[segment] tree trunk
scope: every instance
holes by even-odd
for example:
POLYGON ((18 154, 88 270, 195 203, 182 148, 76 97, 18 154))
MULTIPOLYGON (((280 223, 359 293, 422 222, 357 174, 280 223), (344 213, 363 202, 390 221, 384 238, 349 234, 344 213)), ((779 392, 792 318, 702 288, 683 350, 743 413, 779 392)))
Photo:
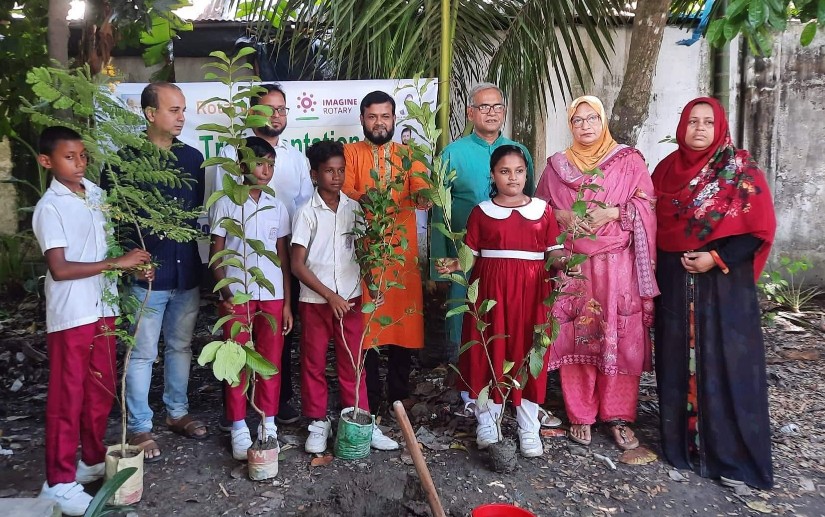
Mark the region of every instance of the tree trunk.
POLYGON ((69 27, 67 19, 70 7, 70 0, 49 0, 48 5, 48 52, 49 58, 57 61, 64 66, 68 66, 68 53, 69 27))
POLYGON ((621 89, 613 108, 610 123, 611 133, 619 143, 635 146, 642 125, 647 119, 653 79, 664 34, 670 0, 638 0, 635 13, 628 60, 621 89))

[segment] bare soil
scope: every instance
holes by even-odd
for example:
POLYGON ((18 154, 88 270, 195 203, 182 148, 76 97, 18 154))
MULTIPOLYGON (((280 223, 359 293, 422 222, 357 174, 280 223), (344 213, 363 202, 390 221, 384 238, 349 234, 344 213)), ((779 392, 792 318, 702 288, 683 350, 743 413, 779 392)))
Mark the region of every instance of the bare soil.
MULTIPOLYGON (((778 318, 775 327, 766 329, 776 487, 770 491, 735 492, 687 471, 677 471, 660 459, 646 465, 630 465, 619 462, 620 452, 603 428, 593 427, 593 444, 584 448, 562 437, 544 437, 545 455, 534 459, 517 458, 518 468, 510 474, 498 474, 489 469, 489 453, 475 449, 473 421, 454 415, 460 407, 458 393, 444 385, 445 369, 432 367, 441 354, 443 300, 433 295, 428 301, 428 346, 414 372, 415 395, 419 402, 409 413, 448 516, 466 516, 478 505, 496 502, 515 503, 540 516, 673 515, 825 515, 825 440, 820 419, 825 418, 825 372, 822 312, 814 311, 800 317, 778 318)), ((162 424, 162 364, 156 365, 150 400, 156 415, 156 435, 164 457, 159 463, 146 465, 144 497, 128 517, 281 515, 324 516, 424 516, 430 513, 409 455, 405 451, 373 452, 363 460, 345 461, 303 452, 307 422, 278 426, 281 449, 279 474, 274 481, 254 482, 247 479, 245 465, 232 459, 228 435, 217 428, 221 404, 220 388, 209 370, 193 362, 190 387, 191 411, 210 426, 210 437, 200 442, 170 433, 162 424)), ((43 481, 43 424, 48 375, 42 304, 35 299, 6 306, 0 316, 0 445, 14 454, 0 456, 0 497, 35 497, 43 481)), ((643 377, 638 420, 633 428, 645 448, 660 455, 654 377, 643 377)), ((214 308, 206 297, 195 341, 195 356, 209 339, 208 328, 215 319, 214 308)), ((565 420, 557 379, 551 375, 546 406, 565 420)), ((383 409, 378 418, 386 433, 402 443, 401 432, 383 409)), ((113 409, 106 441, 113 444, 119 440, 119 408, 113 409)), ((515 439, 515 420, 505 417, 505 434, 515 439)), ((334 369, 329 369, 333 404, 337 403, 334 369)), ((257 418, 250 412, 250 427, 257 426, 257 418)), ((293 357, 297 381, 297 351, 293 357)), ((95 492, 100 483, 87 487, 95 492)))

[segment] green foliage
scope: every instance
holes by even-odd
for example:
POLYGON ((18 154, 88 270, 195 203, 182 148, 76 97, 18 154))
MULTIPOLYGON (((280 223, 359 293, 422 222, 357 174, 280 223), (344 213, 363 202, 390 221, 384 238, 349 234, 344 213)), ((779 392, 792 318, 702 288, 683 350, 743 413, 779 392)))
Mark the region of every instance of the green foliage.
POLYGON ((37 248, 35 239, 31 231, 25 231, 10 235, 0 236, 0 289, 8 296, 21 295, 25 291, 38 291, 38 275, 27 261, 37 248))
POLYGON ((812 42, 818 29, 825 26, 825 3, 821 0, 804 0, 800 1, 782 0, 733 0, 729 2, 719 2, 713 8, 718 17, 708 25, 705 36, 713 46, 722 46, 741 34, 747 42, 753 55, 770 56, 772 52, 774 35, 785 30, 789 19, 794 18, 805 24, 800 40, 801 46, 807 46, 812 42))
MULTIPOLYGON (((770 302, 780 307, 789 309, 795 313, 799 313, 808 306, 812 299, 824 293, 825 290, 815 286, 811 287, 805 287, 805 277, 799 278, 800 274, 808 270, 813 265, 804 257, 793 261, 788 255, 779 258, 779 269, 769 269, 763 272, 757 284, 758 291, 770 302)), ((768 315, 766 319, 772 319, 768 315)))
POLYGON ((255 286, 274 292, 274 286, 259 267, 247 267, 252 256, 264 258, 280 267, 280 258, 261 241, 247 237, 246 226, 258 213, 271 207, 256 208, 248 214, 244 204, 255 191, 266 192, 274 196, 274 191, 268 186, 244 183, 244 170, 252 170, 266 159, 257 157, 245 144, 245 135, 248 130, 265 125, 272 109, 264 105, 250 113, 248 106, 248 99, 267 90, 252 84, 260 80, 249 71, 253 68, 244 58, 255 50, 247 47, 231 57, 220 51, 211 52, 214 61, 203 67, 211 70, 204 75, 206 79, 220 82, 226 87, 227 97, 213 97, 205 102, 217 102, 229 120, 228 124, 203 124, 197 129, 218 132, 218 142, 235 147, 238 153, 237 162, 220 156, 205 160, 204 167, 219 165, 228 173, 223 178, 221 188, 209 197, 206 209, 223 199, 241 208, 240 220, 225 217, 213 223, 244 242, 241 250, 224 249, 210 256, 209 267, 214 270, 224 270, 231 266, 241 271, 241 277, 223 277, 212 290, 218 292, 234 287, 238 288, 229 300, 233 306, 244 306, 246 313, 241 317, 227 315, 220 318, 213 327, 213 334, 234 318, 229 335, 206 345, 197 360, 202 367, 210 363, 215 377, 236 387, 244 381, 244 391, 250 388, 253 407, 263 420, 266 415, 254 403, 254 391, 259 378, 267 379, 278 373, 277 368, 254 349, 254 325, 259 316, 264 317, 275 332, 280 332, 277 319, 272 315, 258 311, 253 314, 248 303, 254 297, 250 294, 255 286), (237 338, 241 333, 251 337, 244 345, 237 338))
POLYGON ((24 2, 17 2, 13 0, 3 0, 0 4, 0 58, 5 71, 0 77, 0 137, 21 134, 27 122, 27 115, 19 110, 20 98, 33 99, 31 87, 26 81, 26 72, 31 68, 48 64, 48 55, 46 46, 47 34, 47 26, 46 22, 48 2, 44 0, 28 0, 24 2))
POLYGON ((83 517, 102 517, 108 515, 125 513, 133 509, 131 506, 109 506, 107 503, 114 495, 121 486, 137 471, 137 467, 128 467, 118 472, 110 479, 105 481, 92 500, 83 517))

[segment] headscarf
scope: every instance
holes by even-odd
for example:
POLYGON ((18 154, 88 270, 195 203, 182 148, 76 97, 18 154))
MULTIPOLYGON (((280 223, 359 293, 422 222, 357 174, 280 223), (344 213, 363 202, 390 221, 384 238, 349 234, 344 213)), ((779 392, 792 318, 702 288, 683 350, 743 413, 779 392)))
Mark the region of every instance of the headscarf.
POLYGON ((568 123, 572 134, 573 130, 572 119, 576 110, 580 104, 585 103, 595 110, 600 117, 602 131, 597 140, 590 144, 581 144, 574 139, 572 145, 566 149, 565 154, 568 160, 583 172, 593 170, 618 144, 613 138, 608 127, 608 122, 603 104, 599 99, 593 96, 585 95, 574 100, 568 110, 568 123))
POLYGON ((661 161, 654 171, 652 178, 657 198, 656 212, 658 224, 657 243, 660 249, 671 252, 686 251, 700 248, 715 240, 730 236, 750 234, 765 242, 757 251, 754 260, 754 273, 757 280, 767 260, 776 229, 775 215, 769 187, 764 174, 745 150, 738 150, 733 146, 724 109, 715 98, 702 97, 690 101, 683 109, 676 134, 679 148, 661 161), (688 148, 685 138, 691 111, 698 104, 710 104, 714 114, 714 140, 708 148, 698 151, 688 148))

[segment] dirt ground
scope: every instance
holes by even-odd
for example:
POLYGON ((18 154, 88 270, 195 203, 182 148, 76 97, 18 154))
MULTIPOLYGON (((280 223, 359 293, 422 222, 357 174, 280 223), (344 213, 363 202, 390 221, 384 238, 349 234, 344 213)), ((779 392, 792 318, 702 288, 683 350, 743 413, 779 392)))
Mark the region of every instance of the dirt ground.
MULTIPOLYGON (((454 415, 459 400, 456 392, 444 387, 444 368, 433 368, 443 336, 438 316, 442 299, 428 299, 428 349, 420 358, 414 376, 419 405, 410 412, 429 467, 448 516, 466 516, 478 505, 494 502, 515 503, 540 516, 673 515, 748 515, 771 514, 810 516, 825 515, 825 438, 819 418, 825 418, 825 350, 822 312, 807 313, 801 320, 779 318, 775 327, 766 329, 776 487, 770 491, 734 492, 691 472, 677 471, 660 459, 647 465, 627 465, 618 461, 620 452, 601 429, 595 428, 593 444, 586 448, 574 445, 563 437, 544 437, 545 455, 532 459, 519 458, 519 470, 504 476, 488 469, 485 453, 475 447, 472 421, 454 415)), ((190 387, 191 411, 210 425, 210 439, 195 442, 173 434, 160 425, 155 430, 164 455, 162 462, 146 466, 144 498, 127 516, 240 516, 247 515, 362 516, 422 516, 430 514, 409 456, 405 451, 373 452, 366 459, 354 461, 333 460, 325 465, 311 466, 312 456, 303 452, 307 422, 279 426, 282 452, 278 477, 265 483, 248 481, 244 466, 230 457, 229 436, 216 428, 222 401, 211 371, 193 364, 190 387)), ((14 454, 0 456, 0 497, 35 497, 43 481, 43 420, 48 376, 41 304, 34 298, 0 311, 0 445, 14 454)), ((654 377, 644 377, 636 433, 647 448, 659 455, 658 421, 654 377)), ((214 321, 214 308, 206 298, 195 342, 196 354, 209 339, 207 327, 214 321)), ((158 424, 163 418, 161 397, 162 365, 158 363, 153 380, 151 400, 158 424)), ((546 406, 564 420, 563 406, 557 381, 551 375, 546 406)), ((380 422, 389 434, 401 442, 399 427, 384 412, 380 422)), ((118 441, 119 409, 111 414, 108 442, 118 441)), ((508 419, 506 433, 515 437, 515 421, 508 419)), ((327 371, 333 384, 335 372, 327 371)))

